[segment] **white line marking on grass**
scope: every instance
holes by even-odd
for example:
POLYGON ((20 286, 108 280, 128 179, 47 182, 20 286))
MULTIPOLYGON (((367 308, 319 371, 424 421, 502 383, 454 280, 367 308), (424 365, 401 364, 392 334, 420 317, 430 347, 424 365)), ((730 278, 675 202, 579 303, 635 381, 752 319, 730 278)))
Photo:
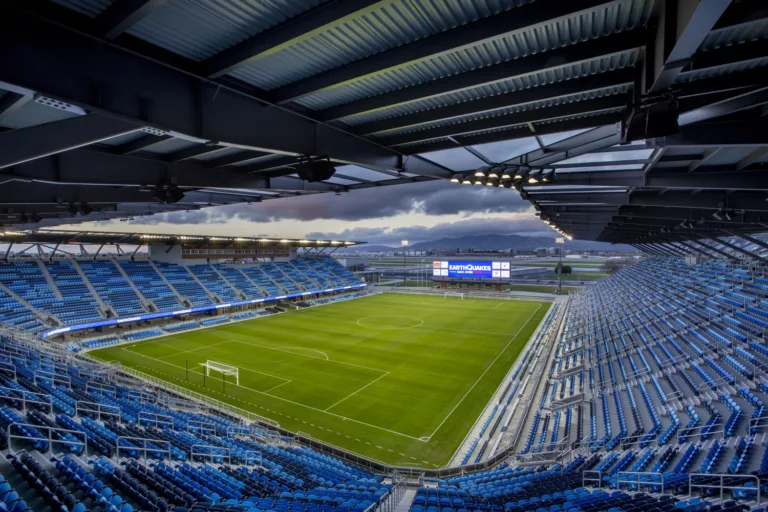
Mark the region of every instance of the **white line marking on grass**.
POLYGON ((356 324, 361 327, 369 329, 388 330, 399 330, 415 328, 425 325, 422 319, 416 317, 393 315, 385 315, 383 316, 375 316, 365 317, 357 320, 356 324), (417 323, 413 325, 403 326, 372 326, 364 325, 365 320, 375 319, 377 318, 394 318, 415 320, 417 323))
POLYGON ((348 399, 370 386, 379 380, 387 376, 390 372, 387 372, 355 391, 324 410, 326 412, 348 399))
MULTIPOLYGON (((268 393, 280 387, 290 383, 293 381, 291 380, 286 380, 286 382, 284 382, 266 390, 265 389, 265 393, 268 393)), ((290 416, 286 416, 289 418, 290 418, 290 416)))
MULTIPOLYGON (((281 397, 239 385, 235 384, 230 384, 232 385, 246 389, 258 394, 268 396, 272 398, 286 402, 315 411, 320 412, 346 420, 350 421, 373 428, 418 441, 425 442, 422 438, 418 438, 399 432, 351 418, 334 413, 326 411, 281 397)), ((136 352, 131 351, 126 348, 122 349, 126 351, 150 359, 181 369, 185 369, 185 368, 168 362, 160 360, 150 356, 136 352)))
POLYGON ((160 357, 157 359, 163 359, 179 355, 181 354, 194 352, 200 350, 208 349, 208 348, 226 343, 230 342, 228 341, 225 341, 217 343, 211 344, 193 349, 182 351, 172 354, 165 356, 160 357))
POLYGON ((511 343, 515 340, 517 336, 536 314, 542 305, 539 305, 533 312, 526 321, 510 339, 501 351, 497 355, 491 363, 486 368, 465 394, 442 421, 429 437, 430 440, 465 399, 482 379, 485 375, 494 365, 499 358, 504 354, 511 343))
MULTIPOLYGON (((314 352, 322 355, 325 359, 326 360, 330 360, 330 359, 327 354, 319 350, 302 347, 279 347, 283 349, 284 349, 285 352, 294 353, 287 349, 289 349, 304 350, 314 352)), ((295 354, 298 355, 303 355, 301 354, 295 354)))
POLYGON ((509 336, 509 332, 479 330, 469 329, 455 328, 425 325, 420 326, 420 328, 425 328, 427 329, 460 332, 470 332, 484 334, 509 336))
POLYGON ((498 304, 491 309, 495 309, 498 308, 501 304, 502 306, 503 302, 499 302, 499 304, 498 304))
MULTIPOLYGON (((255 343, 251 343, 234 339, 230 342, 238 343, 261 348, 290 354, 302 357, 323 361, 327 360, 318 357, 287 351, 279 348, 271 347, 255 343)), ((379 369, 346 362, 328 359, 327 362, 339 364, 385 373, 390 373, 386 370, 379 369)))

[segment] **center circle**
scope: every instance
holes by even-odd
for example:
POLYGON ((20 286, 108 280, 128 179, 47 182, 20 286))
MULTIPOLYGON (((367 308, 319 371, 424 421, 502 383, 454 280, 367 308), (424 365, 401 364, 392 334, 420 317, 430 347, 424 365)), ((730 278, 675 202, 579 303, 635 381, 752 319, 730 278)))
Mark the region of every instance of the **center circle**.
POLYGON ((418 327, 424 324, 424 321, 416 317, 400 316, 372 316, 359 319, 357 322, 359 326, 373 329, 388 330, 408 329, 418 327))

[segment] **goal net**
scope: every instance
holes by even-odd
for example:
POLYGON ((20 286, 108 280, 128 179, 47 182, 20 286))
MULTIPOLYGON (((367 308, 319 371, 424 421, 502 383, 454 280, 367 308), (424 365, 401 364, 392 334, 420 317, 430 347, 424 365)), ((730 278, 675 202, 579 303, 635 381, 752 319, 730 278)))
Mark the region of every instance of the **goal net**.
POLYGON ((446 299, 450 297, 458 298, 463 300, 464 296, 464 293, 451 292, 447 292, 444 294, 444 298, 446 299))
POLYGON ((235 383, 239 386, 239 370, 237 367, 224 363, 209 360, 204 363, 200 364, 205 367, 206 371, 206 376, 210 376, 210 372, 213 371, 220 373, 222 375, 222 379, 229 375, 235 375, 235 383))

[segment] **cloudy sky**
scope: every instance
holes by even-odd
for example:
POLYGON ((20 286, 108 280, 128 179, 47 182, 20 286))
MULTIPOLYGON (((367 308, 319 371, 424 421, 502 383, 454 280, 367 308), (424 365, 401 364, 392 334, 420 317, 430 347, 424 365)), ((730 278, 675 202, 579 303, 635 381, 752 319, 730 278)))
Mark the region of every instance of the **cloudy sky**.
POLYGON ((530 203, 521 199, 518 192, 513 189, 481 187, 464 187, 445 181, 437 181, 358 190, 340 195, 324 194, 266 201, 257 204, 224 206, 195 211, 156 215, 127 222, 114 221, 80 225, 79 229, 92 229, 185 234, 213 234, 237 236, 278 236, 299 238, 361 240, 373 244, 398 245, 403 238, 415 242, 479 234, 517 234, 533 236, 554 236, 555 232, 535 217, 530 203))
MULTIPOLYGON (((189 212, 157 215, 128 222, 109 222, 82 224, 81 229, 92 229, 182 234, 196 234, 354 240, 397 247, 404 238, 413 243, 469 235, 493 234, 555 237, 556 232, 535 217, 533 207, 513 189, 462 186, 442 180, 436 181, 358 190, 341 195, 323 194, 267 201, 258 204, 218 207, 189 212)), ((460 147, 421 155, 455 171, 475 169, 485 164, 474 152, 484 155, 489 162, 501 162, 539 148, 539 143, 533 137, 474 146, 472 152, 460 147)), ((604 162, 626 159, 649 158, 651 150, 640 149, 621 153, 607 152, 582 155, 561 162, 573 164, 584 163, 584 168, 573 168, 569 171, 591 170, 590 164, 597 161, 604 162)), ((336 173, 374 181, 389 177, 357 166, 341 166, 336 173)), ((580 130, 540 136, 541 142, 546 146, 585 131, 580 130)), ((343 185, 353 183, 335 178, 335 182, 343 185)), ((622 169, 643 167, 622 165, 622 169)), ((612 165, 601 169, 610 170, 612 165)))

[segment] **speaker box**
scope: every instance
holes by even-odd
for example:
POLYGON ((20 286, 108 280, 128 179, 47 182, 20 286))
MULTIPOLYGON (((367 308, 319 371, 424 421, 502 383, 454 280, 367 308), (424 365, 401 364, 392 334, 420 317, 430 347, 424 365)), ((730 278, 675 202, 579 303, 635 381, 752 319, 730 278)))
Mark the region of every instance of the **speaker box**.
POLYGON ((296 168, 297 173, 300 178, 309 182, 317 182, 326 180, 332 177, 335 172, 335 168, 334 164, 326 160, 316 160, 299 164, 296 168))

